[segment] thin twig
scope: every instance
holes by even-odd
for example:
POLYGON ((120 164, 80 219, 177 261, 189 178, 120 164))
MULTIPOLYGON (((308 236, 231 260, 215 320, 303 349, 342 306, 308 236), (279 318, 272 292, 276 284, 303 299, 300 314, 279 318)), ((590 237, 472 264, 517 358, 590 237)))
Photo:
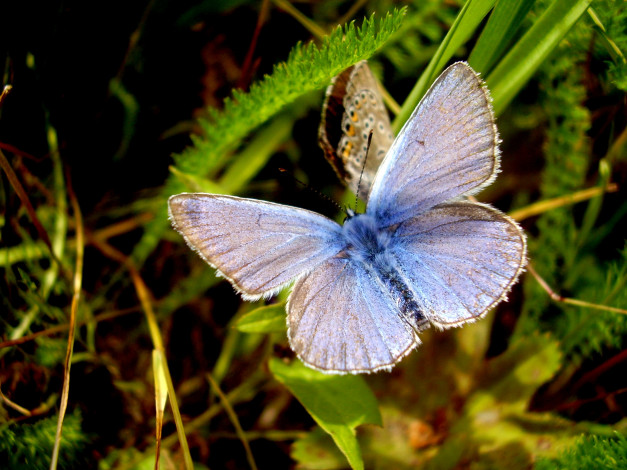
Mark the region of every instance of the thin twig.
POLYGON ((29 410, 21 406, 14 402, 4 395, 4 394, 0 389, 0 397, 4 402, 7 406, 13 409, 23 415, 27 417, 31 417, 33 413, 29 410))
POLYGON ((627 310, 615 307, 612 307, 571 298, 564 297, 554 292, 545 280, 536 272, 531 263, 528 262, 527 269, 553 300, 575 306, 608 311, 615 313, 623 314, 627 315, 627 310))
POLYGON ((577 390, 587 383, 595 383, 600 376, 608 371, 612 368, 621 364, 622 363, 627 362, 627 349, 625 349, 620 352, 608 360, 604 362, 592 370, 586 373, 573 385, 572 389, 577 390))
POLYGON ((105 240, 131 231, 145 224, 154 218, 154 214, 146 212, 146 213, 139 214, 126 220, 118 222, 87 234, 87 238, 88 244, 93 239, 105 240))
POLYGON ((586 189, 567 195, 537 202, 517 210, 511 212, 507 215, 518 221, 521 221, 528 218, 542 214, 550 210, 570 205, 590 199, 601 195, 605 193, 614 192, 618 190, 618 184, 612 183, 604 187, 595 187, 586 189))
POLYGON ((349 23, 361 8, 366 4, 367 0, 356 0, 351 6, 347 12, 335 21, 335 24, 342 24, 349 23))
POLYGON ((12 90, 12 85, 5 85, 3 88, 2 92, 0 94, 0 105, 1 107, 4 101, 4 100, 12 90))
POLYGON ((257 18, 257 22, 250 43, 249 47, 242 65, 240 78, 238 81, 238 88, 243 89, 248 88, 253 74, 253 58, 261 30, 267 19, 269 11, 270 0, 263 0, 261 4, 259 14, 257 18))
MULTIPOLYGON (((0 342, 0 350, 6 348, 29 342, 34 340, 39 337, 46 336, 50 336, 54 334, 62 332, 69 329, 70 324, 66 323, 33 333, 11 340, 0 342)), ((117 311, 102 313, 88 319, 84 319, 77 323, 77 326, 82 326, 93 321, 94 323, 114 319, 118 317, 139 311, 137 306, 117 311)))
POLYGON ((316 39, 321 40, 327 34, 325 30, 319 26, 314 22, 308 18, 291 4, 285 0, 273 0, 276 6, 284 10, 294 18, 313 35, 316 39))

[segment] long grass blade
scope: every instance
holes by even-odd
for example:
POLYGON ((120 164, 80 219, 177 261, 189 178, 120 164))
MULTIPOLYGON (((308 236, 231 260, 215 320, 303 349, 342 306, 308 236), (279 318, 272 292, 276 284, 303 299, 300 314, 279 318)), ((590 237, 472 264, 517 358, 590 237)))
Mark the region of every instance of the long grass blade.
POLYGON ((428 89, 431 84, 460 46, 466 42, 493 6, 496 0, 468 0, 460 11, 454 23, 416 84, 405 101, 393 124, 393 128, 398 132, 428 89))
POLYGON ((69 393, 71 361, 72 358, 75 335, 76 319, 82 286, 84 254, 84 230, 83 221, 79 205, 68 181, 69 195, 74 215, 74 219, 76 227, 76 261, 73 282, 73 294, 70 312, 69 332, 68 337, 66 355, 64 363, 64 377, 55 439, 50 467, 51 470, 55 470, 57 467, 62 435, 63 422, 67 408, 69 393))
POLYGON ((475 70, 483 74, 487 74, 492 68, 498 59, 503 53, 515 35, 525 17, 535 2, 535 0, 500 0, 497 3, 470 56, 468 62, 475 70))
POLYGON ((592 0, 556 0, 513 47, 486 78, 486 82, 491 92, 495 113, 499 115, 563 38, 586 10, 592 0))

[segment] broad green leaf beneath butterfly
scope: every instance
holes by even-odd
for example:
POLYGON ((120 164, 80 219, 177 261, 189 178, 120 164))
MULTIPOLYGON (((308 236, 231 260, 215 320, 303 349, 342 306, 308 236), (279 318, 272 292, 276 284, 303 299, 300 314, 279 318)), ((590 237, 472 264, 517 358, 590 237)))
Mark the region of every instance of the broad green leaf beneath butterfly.
POLYGON ((360 450, 355 434, 355 428, 360 425, 368 423, 382 425, 381 417, 378 408, 377 400, 361 376, 349 375, 330 375, 319 372, 304 366, 300 361, 293 361, 289 365, 278 359, 271 359, 269 365, 271 371, 277 380, 284 384, 301 403, 322 429, 331 435, 337 446, 344 454, 353 468, 358 469, 364 468, 360 450))

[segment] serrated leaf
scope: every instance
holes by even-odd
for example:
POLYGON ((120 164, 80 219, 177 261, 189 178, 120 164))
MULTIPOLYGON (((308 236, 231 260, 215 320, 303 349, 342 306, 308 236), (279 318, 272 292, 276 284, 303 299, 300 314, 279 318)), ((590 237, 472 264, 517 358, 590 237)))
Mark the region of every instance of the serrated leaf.
POLYGON ((627 468, 627 438, 619 433, 615 433, 614 438, 605 438, 598 436, 580 437, 575 444, 564 452, 557 458, 549 460, 545 458, 538 461, 534 468, 541 470, 563 469, 578 470, 592 469, 617 470, 627 468))
MULTIPOLYGON (((365 19, 361 27, 356 27, 354 22, 344 26, 339 26, 317 46, 313 42, 305 45, 297 44, 291 51, 287 61, 276 65, 271 74, 252 84, 248 93, 235 90, 231 99, 225 100, 223 109, 219 111, 213 108, 207 110, 210 119, 201 119, 199 123, 203 131, 203 137, 192 136, 193 145, 175 158, 177 168, 184 173, 205 176, 232 150, 251 132, 298 98, 314 90, 326 87, 331 79, 344 69, 360 60, 369 58, 380 47, 400 28, 405 12, 405 8, 387 13, 385 17, 377 20, 374 15, 365 19)), ((161 238, 163 232, 167 227, 166 207, 164 202, 163 209, 147 227, 143 237, 134 249, 133 258, 140 265, 161 238)), ((163 191, 163 199, 186 190, 177 178, 169 177, 163 191)))

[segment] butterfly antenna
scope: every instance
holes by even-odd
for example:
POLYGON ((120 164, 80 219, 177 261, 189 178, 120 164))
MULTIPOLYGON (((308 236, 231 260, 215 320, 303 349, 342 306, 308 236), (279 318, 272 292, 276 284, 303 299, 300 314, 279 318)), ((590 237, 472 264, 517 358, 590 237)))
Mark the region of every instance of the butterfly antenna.
POLYGON ((371 129, 368 137, 366 153, 360 174, 360 176, 358 182, 357 191, 355 203, 355 209, 357 209, 357 205, 359 200, 359 195, 361 187, 362 179, 365 168, 367 161, 368 156, 371 145, 371 143, 373 136, 374 129, 371 129))
POLYGON ((332 204, 335 208, 339 208, 341 211, 346 212, 346 208, 343 207, 330 197, 319 190, 314 188, 307 184, 294 177, 289 171, 283 168, 278 168, 279 172, 283 175, 288 175, 305 189, 313 193, 323 200, 332 204))

